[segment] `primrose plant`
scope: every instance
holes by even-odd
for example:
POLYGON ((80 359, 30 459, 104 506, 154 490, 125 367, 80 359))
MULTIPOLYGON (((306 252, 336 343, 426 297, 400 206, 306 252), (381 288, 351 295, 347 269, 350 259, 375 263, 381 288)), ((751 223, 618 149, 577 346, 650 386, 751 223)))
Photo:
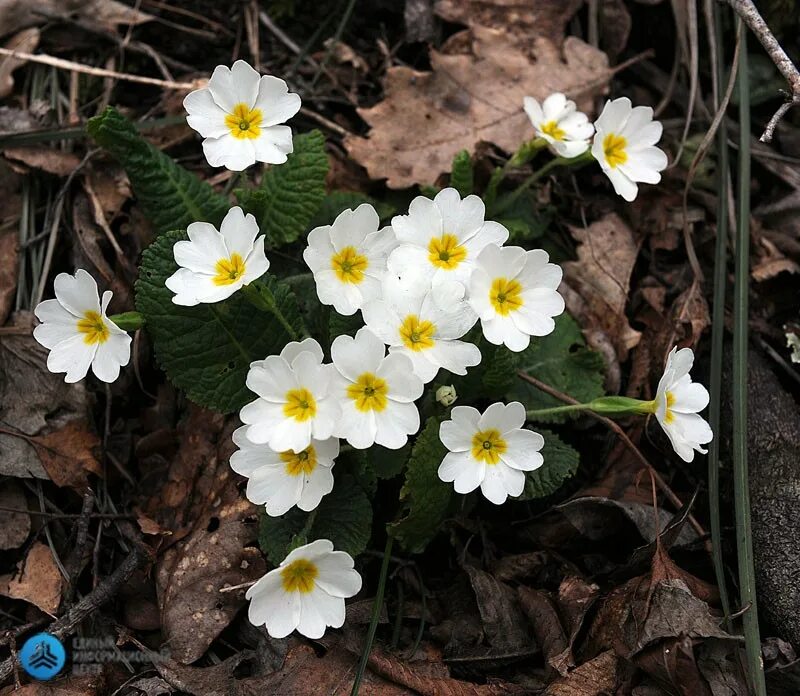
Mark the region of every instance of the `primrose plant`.
POLYGON ((73 383, 91 372, 110 383, 130 360, 130 331, 146 328, 162 370, 195 403, 225 413, 237 413, 242 424, 233 434, 232 469, 247 479, 246 496, 263 509, 260 541, 274 568, 248 590, 250 620, 280 638, 296 630, 313 639, 344 623, 346 599, 360 591, 361 579, 352 559, 366 549, 373 526, 372 502, 380 485, 397 498, 379 510, 387 527, 387 552, 395 540, 409 552, 420 552, 459 506, 457 496, 476 492, 495 505, 550 495, 578 468, 578 453, 547 428, 585 410, 611 415, 654 415, 680 457, 689 462, 713 436, 700 412, 709 403, 706 389, 691 381, 692 350, 672 350, 652 402, 603 394, 603 360, 587 348, 558 291, 563 272, 542 249, 529 247, 542 232, 529 186, 549 170, 597 162, 619 195, 633 201, 640 183, 657 183, 668 160, 656 145, 663 131, 649 107, 633 107, 626 97, 607 102, 595 124, 561 93, 523 102, 534 133, 493 176, 482 198, 475 194, 468 152, 455 157, 450 187, 413 198, 404 213, 359 194, 324 191, 328 162, 319 131, 293 136, 285 122, 299 111, 301 101, 280 78, 260 75, 244 61, 216 68, 207 85, 184 98, 188 124, 201 135, 207 163, 234 171, 236 205, 141 138, 132 124, 111 107, 88 123, 89 134, 125 166, 140 204, 158 235, 142 257, 136 289, 136 311, 108 316, 111 291, 99 296, 96 283, 85 270, 55 277, 55 297, 37 306, 34 336, 49 351, 48 368, 73 383), (523 166, 546 150, 552 157, 516 189, 500 186, 510 166, 523 166), (563 405, 516 377, 522 371, 574 397, 578 403, 563 405), (257 163, 266 163, 257 186, 238 173, 257 163))

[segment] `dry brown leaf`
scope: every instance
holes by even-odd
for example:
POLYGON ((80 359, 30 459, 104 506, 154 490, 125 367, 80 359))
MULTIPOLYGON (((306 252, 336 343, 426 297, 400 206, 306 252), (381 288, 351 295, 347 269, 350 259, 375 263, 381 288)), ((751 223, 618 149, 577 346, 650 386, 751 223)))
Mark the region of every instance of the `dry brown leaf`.
POLYGON ((9 480, 4 480, 0 489, 0 510, 0 550, 7 550, 17 548, 24 543, 31 531, 31 517, 26 513, 27 501, 23 490, 17 481, 9 480), (12 512, 8 510, 20 510, 23 512, 12 512))
POLYGON ((16 32, 25 27, 38 26, 59 18, 79 19, 98 25, 109 31, 115 31, 118 25, 138 25, 152 20, 153 16, 115 0, 0 0, 0 37, 16 32))
POLYGON ((454 154, 465 149, 471 151, 479 141, 490 141, 511 153, 532 136, 531 124, 522 109, 523 97, 529 95, 542 99, 554 91, 562 91, 577 99, 584 110, 591 110, 591 98, 603 92, 610 76, 605 54, 574 37, 567 37, 561 51, 549 39, 541 37, 534 39, 529 55, 516 48, 507 33, 475 25, 466 37, 471 46, 470 53, 454 55, 431 51, 432 72, 420 72, 401 66, 387 70, 384 101, 369 109, 359 109, 359 113, 372 128, 368 138, 347 136, 345 144, 351 156, 365 167, 373 178, 387 178, 387 186, 400 189, 417 183, 432 184, 442 172, 449 172, 454 154))
MULTIPOLYGON (((14 83, 13 72, 18 68, 24 65, 28 61, 16 57, 8 56, 2 56, 0 59, 0 99, 7 97, 13 91, 14 83)), ((40 37, 40 32, 38 28, 31 28, 22 31, 9 39, 5 44, 6 49, 28 53, 33 53, 39 43, 40 37)))
POLYGON ((39 146, 18 146, 4 149, 2 153, 12 166, 16 166, 23 174, 29 172, 29 167, 62 177, 68 176, 80 165, 80 159, 75 153, 39 146))
POLYGON ((562 0, 558 2, 551 0, 438 0, 435 6, 435 13, 447 21, 464 24, 470 27, 480 26, 507 31, 519 47, 525 50, 533 37, 545 37, 557 44, 563 41, 566 24, 583 4, 583 0, 562 0))
POLYGON ((589 661, 581 665, 566 676, 551 683, 542 696, 605 696, 616 693, 618 678, 619 660, 612 651, 606 651, 589 661))
POLYGON ((629 350, 639 343, 642 334, 631 327, 626 314, 630 279, 638 254, 639 246, 630 227, 616 214, 610 213, 585 229, 572 227, 571 232, 580 245, 577 250, 578 260, 563 264, 566 280, 583 300, 581 308, 568 307, 585 329, 601 331, 607 335, 616 351, 617 359, 621 362, 627 359, 629 350))
POLYGON ((0 594, 12 598, 26 601, 36 606, 47 614, 54 615, 60 605, 62 585, 62 577, 53 557, 51 550, 47 545, 37 542, 29 550, 24 560, 19 564, 17 577, 5 576, 0 579, 0 594))
POLYGON ((35 435, 44 431, 61 428, 76 419, 86 419, 88 409, 88 397, 84 383, 66 384, 61 375, 54 374, 47 370, 46 361, 47 352, 30 336, 31 326, 20 326, 28 335, 10 335, 0 336, 0 397, 3 425, 14 432, 14 436, 0 433, 0 474, 25 477, 49 478, 34 447, 16 433, 35 435))
POLYGON ((61 677, 50 682, 35 682, 19 685, 12 684, 0 690, 0 696, 93 696, 105 690, 106 677, 103 673, 83 676, 69 675, 65 677, 61 677))
POLYGON ((764 236, 760 236, 757 241, 762 250, 761 254, 756 265, 751 269, 751 274, 754 280, 758 282, 762 282, 778 275, 784 272, 795 274, 800 272, 800 265, 793 260, 785 256, 777 247, 777 246, 764 236))
POLYGON ((17 287, 19 247, 17 229, 7 229, 0 233, 0 325, 4 324, 10 312, 17 287))

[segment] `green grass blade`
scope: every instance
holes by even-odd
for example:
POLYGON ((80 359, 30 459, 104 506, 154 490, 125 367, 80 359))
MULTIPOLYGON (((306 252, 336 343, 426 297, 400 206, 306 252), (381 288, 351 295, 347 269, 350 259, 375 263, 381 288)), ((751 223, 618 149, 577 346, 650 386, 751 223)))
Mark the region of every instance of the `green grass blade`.
POLYGON ((739 100, 739 158, 737 216, 735 258, 733 374, 733 459, 736 530, 741 605, 744 610, 743 623, 749 680, 755 696, 766 696, 766 690, 762 659, 755 582, 748 477, 747 429, 748 314, 750 217, 750 96, 747 45, 747 37, 745 33, 740 53, 738 72, 739 100))

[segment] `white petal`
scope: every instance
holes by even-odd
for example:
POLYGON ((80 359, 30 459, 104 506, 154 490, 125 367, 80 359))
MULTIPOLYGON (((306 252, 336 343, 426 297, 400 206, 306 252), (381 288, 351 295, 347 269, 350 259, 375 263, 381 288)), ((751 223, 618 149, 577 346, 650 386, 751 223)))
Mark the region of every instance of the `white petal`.
POLYGON ((521 428, 524 423, 526 418, 526 414, 524 406, 519 402, 513 402, 506 404, 499 402, 495 402, 486 409, 479 420, 478 426, 480 430, 493 429, 497 430, 502 434, 521 428))
POLYGON ((454 489, 457 493, 464 494, 470 493, 480 485, 484 478, 486 466, 482 463, 477 461, 467 452, 451 452, 446 455, 438 469, 437 475, 443 482, 454 482, 454 489))
POLYGON ((208 87, 216 103, 228 113, 233 113, 234 109, 238 104, 243 103, 252 108, 255 103, 258 91, 260 77, 258 72, 243 60, 237 60, 230 70, 225 66, 217 66, 209 79, 208 87))
POLYGON ((456 375, 466 375, 468 367, 473 367, 479 364, 482 356, 478 347, 473 344, 457 340, 451 341, 437 341, 435 345, 426 352, 430 358, 443 368, 456 375))
POLYGON ((366 449, 374 444, 377 428, 374 411, 359 411, 347 396, 341 406, 341 416, 336 425, 335 433, 337 437, 344 438, 354 449, 366 449))
POLYGON ((382 341, 367 328, 362 328, 357 333, 355 338, 345 335, 338 336, 331 345, 331 354, 333 363, 339 373, 354 383, 364 372, 377 373, 382 363, 385 352, 385 347, 382 341))
POLYGON ((131 350, 131 337, 126 334, 111 334, 104 343, 98 345, 92 365, 92 371, 102 382, 111 383, 119 376, 120 368, 128 364, 131 350))
POLYGON ((251 214, 245 215, 241 207, 233 206, 227 213, 222 221, 220 228, 220 233, 224 241, 229 256, 237 252, 245 260, 252 250, 255 239, 260 232, 255 217, 251 214))
POLYGON ((65 373, 65 382, 72 383, 79 381, 85 377, 96 352, 97 344, 91 345, 86 344, 82 334, 77 334, 72 337, 57 344, 48 355, 47 364, 48 369, 54 373, 65 373))
POLYGON ((523 471, 529 471, 539 468, 543 463, 543 458, 540 452, 544 444, 544 438, 538 433, 525 429, 520 429, 503 435, 508 447, 507 451, 500 455, 502 461, 509 467, 523 471))
POLYGON ((246 386, 261 397, 270 401, 281 404, 285 402, 287 392, 299 388, 299 381, 283 356, 268 356, 265 360, 261 361, 256 365, 252 365, 246 377, 246 386))
POLYGON ((293 152, 293 144, 291 128, 283 125, 278 125, 261 128, 259 138, 247 141, 251 143, 256 161, 272 164, 281 164, 287 162, 287 156, 293 152))
POLYGON ((297 627, 299 633, 311 639, 318 639, 323 636, 328 625, 339 627, 344 624, 345 612, 344 599, 332 597, 321 589, 307 594, 300 594, 301 605, 300 620, 297 627))
POLYGON ((413 402, 422 395, 424 388, 422 380, 412 373, 412 363, 406 356, 394 353, 384 359, 377 371, 377 375, 387 381, 389 389, 389 399, 400 402, 413 402))
POLYGON ((246 598, 250 600, 248 611, 248 619, 256 626, 265 625, 268 633, 274 638, 284 638, 297 628, 300 618, 300 606, 299 593, 287 593, 282 589, 280 571, 276 569, 267 574, 247 591, 246 598))
POLYGON ((390 406, 384 410, 375 414, 376 429, 375 442, 389 449, 399 449, 405 445, 409 435, 415 434, 420 428, 420 417, 416 405, 412 403, 404 403, 390 402, 390 406))
POLYGON ((324 354, 321 345, 314 339, 309 337, 300 341, 294 341, 290 342, 284 347, 279 356, 291 365, 297 356, 303 352, 312 352, 315 362, 321 364, 324 359, 324 354))
POLYGON ((320 503, 322 498, 333 490, 334 483, 334 479, 331 468, 318 465, 313 472, 306 477, 297 506, 302 510, 308 512, 316 508, 320 503))
POLYGON ((65 272, 57 275, 54 281, 54 289, 56 298, 63 307, 78 317, 83 317, 87 311, 101 312, 97 285, 93 277, 86 270, 78 269, 73 277, 65 272))
POLYGON ((362 579, 358 572, 354 570, 354 562, 350 555, 342 551, 333 551, 323 556, 319 556, 315 561, 319 571, 319 575, 316 581, 319 586, 333 597, 349 598, 357 594, 362 586, 362 579))
POLYGON ((470 424, 454 420, 446 420, 441 423, 439 431, 439 436, 440 440, 450 452, 466 452, 470 450, 472 438, 477 430, 470 424))
POLYGON ((202 144, 204 154, 210 166, 215 167, 223 166, 232 171, 242 171, 256 162, 253 140, 234 138, 230 133, 217 138, 206 138, 202 144))
POLYGON ((190 93, 185 97, 183 104, 188 114, 187 119, 187 124, 203 137, 220 137, 228 133, 229 129, 225 122, 226 112, 215 102, 209 89, 203 88, 190 93))
POLYGON ((287 84, 284 80, 270 75, 266 75, 259 78, 258 91, 255 107, 261 110, 263 119, 262 123, 264 127, 274 126, 283 123, 291 118, 299 111, 301 104, 300 96, 289 92, 287 84))
POLYGON ((486 474, 481 484, 481 492, 492 503, 499 505, 505 502, 508 495, 517 496, 521 494, 524 488, 525 474, 521 471, 509 468, 502 461, 495 465, 486 467, 486 474))

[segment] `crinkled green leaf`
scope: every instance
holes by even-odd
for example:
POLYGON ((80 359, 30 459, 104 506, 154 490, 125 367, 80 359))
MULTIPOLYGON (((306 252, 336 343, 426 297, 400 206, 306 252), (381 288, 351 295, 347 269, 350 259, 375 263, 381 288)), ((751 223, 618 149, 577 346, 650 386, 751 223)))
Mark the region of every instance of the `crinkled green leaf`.
MULTIPOLYGON (((543 206, 537 199, 535 192, 529 191, 516 198, 511 206, 503 211, 502 217, 498 217, 497 221, 504 225, 509 231, 509 239, 507 244, 518 243, 535 240, 541 237, 547 230, 555 215, 555 209, 548 205, 543 206)), ((500 197, 496 204, 502 208, 505 197, 500 197)))
MULTIPOLYGON (((577 324, 572 317, 565 313, 556 318, 554 332, 542 338, 532 338, 530 346, 520 354, 519 369, 581 402, 586 402, 603 395, 604 363, 600 355, 588 348, 577 324)), ((528 409, 541 409, 564 405, 560 401, 518 378, 506 398, 520 400, 528 409)), ((568 416, 564 414, 536 417, 543 422, 564 422, 568 416)))
POLYGON ((467 375, 457 376, 441 370, 435 383, 454 385, 460 403, 482 398, 500 398, 515 382, 519 355, 509 350, 504 346, 497 346, 486 341, 480 333, 480 328, 476 326, 463 340, 475 343, 481 351, 482 359, 479 365, 467 369, 467 375))
POLYGON ((223 196, 215 192, 212 187, 178 164, 170 157, 157 149, 141 136, 132 123, 112 107, 108 107, 102 114, 89 120, 87 130, 94 140, 116 158, 123 166, 130 180, 138 202, 159 233, 177 229, 185 229, 191 222, 204 221, 218 225, 230 207, 229 201, 223 196))
POLYGON ((465 150, 461 150, 453 159, 450 178, 450 185, 458 191, 462 198, 474 192, 474 172, 469 152, 465 150))
POLYGON ((545 444, 541 452, 543 456, 544 462, 540 468, 526 473, 525 487, 522 494, 518 500, 528 500, 546 497, 557 491, 565 481, 575 475, 579 464, 579 453, 569 445, 565 443, 554 433, 545 429, 537 428, 538 432, 544 437, 545 444))
POLYGON ((266 235, 268 245, 274 247, 290 243, 300 238, 317 212, 325 196, 325 179, 330 165, 324 147, 325 142, 323 134, 315 130, 294 137, 294 152, 289 155, 286 163, 272 166, 264 173, 260 187, 256 189, 237 189, 235 193, 243 209, 256 217, 261 231, 266 235))
POLYGON ((374 207, 381 221, 384 222, 393 216, 396 212, 396 208, 391 204, 377 200, 362 193, 345 191, 335 191, 326 195, 313 218, 307 227, 312 228, 332 224, 337 216, 346 209, 356 209, 360 204, 368 203, 374 207))
POLYGON ((345 551, 354 557, 363 552, 370 539, 372 523, 372 507, 365 491, 349 474, 337 475, 333 491, 322 498, 320 505, 310 514, 295 508, 279 518, 262 514, 260 527, 259 544, 273 564, 278 565, 292 549, 318 539, 329 539, 337 550, 345 551))
POLYGON ((396 450, 392 450, 379 445, 375 445, 367 450, 368 464, 378 478, 383 479, 393 478, 401 473, 405 465, 411 451, 411 445, 408 443, 401 448, 396 450))
POLYGON ((331 306, 329 320, 329 333, 331 344, 334 339, 340 335, 344 335, 355 336, 356 332, 365 325, 359 311, 351 315, 347 316, 338 314, 331 306))
POLYGON ((406 516, 397 522, 389 525, 389 530, 407 551, 414 553, 420 553, 438 532, 442 522, 446 519, 453 494, 452 485, 441 481, 438 476, 438 468, 447 452, 439 437, 439 420, 433 417, 428 419, 424 428, 414 444, 408 463, 405 482, 401 490, 400 497, 406 509, 406 516))
MULTIPOLYGON (((269 313, 259 311, 238 292, 224 302, 185 307, 172 303, 173 293, 165 285, 165 280, 178 269, 173 256, 173 243, 187 237, 183 231, 172 231, 162 235, 144 252, 136 288, 136 307, 145 317, 147 330, 153 341, 157 360, 174 384, 186 391, 190 399, 203 406, 226 413, 237 410, 255 397, 244 385, 250 363, 280 352, 291 339, 284 327, 269 313)), ((297 334, 303 332, 294 295, 286 285, 268 275, 257 281, 267 288, 281 312, 296 329, 297 334)))

